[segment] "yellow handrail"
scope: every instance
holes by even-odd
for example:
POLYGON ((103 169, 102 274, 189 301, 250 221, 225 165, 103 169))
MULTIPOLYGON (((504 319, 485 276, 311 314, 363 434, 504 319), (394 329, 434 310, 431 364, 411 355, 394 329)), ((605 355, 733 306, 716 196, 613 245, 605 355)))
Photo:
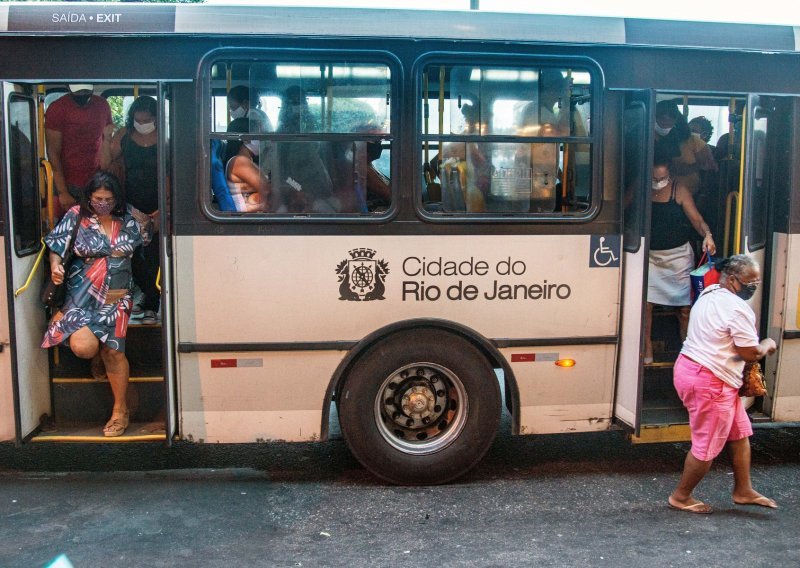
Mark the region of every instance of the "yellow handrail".
POLYGON ((40 161, 40 169, 42 173, 46 194, 47 228, 51 230, 54 226, 55 220, 55 198, 53 190, 54 180, 52 166, 47 159, 42 158, 40 161))
POLYGON ((161 287, 160 283, 161 279, 161 270, 159 266, 159 269, 157 273, 157 276, 156 280, 155 285, 158 291, 161 292, 161 287))
POLYGON ((14 297, 17 297, 25 291, 26 291, 32 281, 34 276, 40 265, 45 253, 47 249, 43 239, 41 241, 42 247, 32 268, 24 284, 14 292, 14 297))
POLYGON ((742 130, 740 138, 740 166, 737 210, 735 240, 733 250, 733 254, 738 254, 742 252, 742 244, 741 240, 744 193, 745 175, 744 177, 745 165, 745 146, 747 130, 747 124, 748 108, 745 104, 742 114, 742 130))

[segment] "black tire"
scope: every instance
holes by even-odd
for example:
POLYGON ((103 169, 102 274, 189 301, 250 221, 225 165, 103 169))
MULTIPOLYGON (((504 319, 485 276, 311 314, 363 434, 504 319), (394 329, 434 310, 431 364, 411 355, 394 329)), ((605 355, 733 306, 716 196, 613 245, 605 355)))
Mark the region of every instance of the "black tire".
POLYGON ((424 485, 444 483, 461 476, 477 464, 489 448, 497 432, 501 414, 501 395, 494 370, 484 355, 469 341, 443 331, 425 329, 400 332, 380 341, 365 352, 356 362, 346 378, 337 403, 342 433, 353 454, 371 472, 389 482, 405 485, 424 485))

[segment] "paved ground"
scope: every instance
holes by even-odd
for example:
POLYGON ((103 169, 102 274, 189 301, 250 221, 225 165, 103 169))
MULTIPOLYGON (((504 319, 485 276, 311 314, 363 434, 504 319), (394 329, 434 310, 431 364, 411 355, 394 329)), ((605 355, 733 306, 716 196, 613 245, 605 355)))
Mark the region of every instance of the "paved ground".
POLYGON ((627 568, 670 566, 800 566, 800 428, 772 427, 758 429, 754 438, 754 479, 761 490, 779 500, 781 510, 734 506, 730 499, 731 476, 728 459, 720 460, 700 487, 699 496, 716 506, 714 515, 696 515, 668 510, 665 499, 678 477, 687 446, 683 443, 633 447, 617 432, 584 435, 519 437, 501 434, 482 463, 465 478, 448 486, 411 488, 382 485, 362 469, 340 440, 315 444, 177 446, 168 450, 156 445, 116 447, 69 445, 55 458, 52 447, 30 446, 21 451, 0 444, 0 567, 38 567, 64 552, 76 567, 173 566, 209 567, 258 566, 623 566, 627 568))

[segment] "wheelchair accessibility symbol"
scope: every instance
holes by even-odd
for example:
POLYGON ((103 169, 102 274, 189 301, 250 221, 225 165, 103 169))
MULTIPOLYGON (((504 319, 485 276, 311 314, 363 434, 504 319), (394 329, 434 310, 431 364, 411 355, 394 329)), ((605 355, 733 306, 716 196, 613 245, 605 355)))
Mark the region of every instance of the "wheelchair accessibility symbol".
POLYGON ((620 235, 591 235, 590 248, 590 257, 589 261, 590 267, 620 267, 620 249, 621 239, 620 235))

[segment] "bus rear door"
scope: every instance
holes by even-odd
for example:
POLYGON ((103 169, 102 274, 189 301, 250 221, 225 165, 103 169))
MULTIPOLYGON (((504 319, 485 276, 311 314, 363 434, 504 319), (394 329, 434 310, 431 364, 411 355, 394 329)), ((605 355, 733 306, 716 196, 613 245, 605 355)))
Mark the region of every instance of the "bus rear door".
POLYGON ((768 394, 761 400, 754 400, 751 415, 755 418, 789 421, 800 421, 800 375, 796 371, 800 357, 800 253, 800 217, 797 184, 800 179, 800 163, 797 148, 800 137, 800 98, 749 95, 743 119, 744 145, 743 183, 739 195, 731 199, 740 205, 740 213, 735 219, 735 252, 747 254, 760 265, 762 273, 762 284, 749 302, 758 316, 760 337, 772 337, 779 346, 776 354, 767 358, 765 368, 768 394))
MULTIPOLYGON (((38 297, 44 258, 40 215, 41 207, 38 174, 37 126, 38 114, 36 100, 27 87, 4 82, 2 86, 3 170, 5 225, 5 266, 8 309, 3 312, 1 333, 8 334, 9 349, 2 354, 0 376, 4 382, 8 376, 12 387, 14 412, 1 412, 3 421, 9 416, 14 416, 14 432, 19 443, 38 427, 42 416, 52 414, 47 351, 39 347, 45 330, 46 319, 38 297)), ((6 406, 8 385, 5 381, 1 386, 0 405, 6 406)), ((8 423, 2 422, 0 426, 0 438, 8 439, 8 423)))
POLYGON ((652 90, 625 93, 625 104, 622 122, 622 173, 620 177, 623 208, 623 224, 624 228, 623 249, 622 307, 614 414, 616 419, 628 426, 638 435, 640 430, 643 386, 643 368, 642 364, 644 303, 646 299, 650 205, 648 190, 651 177, 653 119, 652 115, 655 96, 652 90))

